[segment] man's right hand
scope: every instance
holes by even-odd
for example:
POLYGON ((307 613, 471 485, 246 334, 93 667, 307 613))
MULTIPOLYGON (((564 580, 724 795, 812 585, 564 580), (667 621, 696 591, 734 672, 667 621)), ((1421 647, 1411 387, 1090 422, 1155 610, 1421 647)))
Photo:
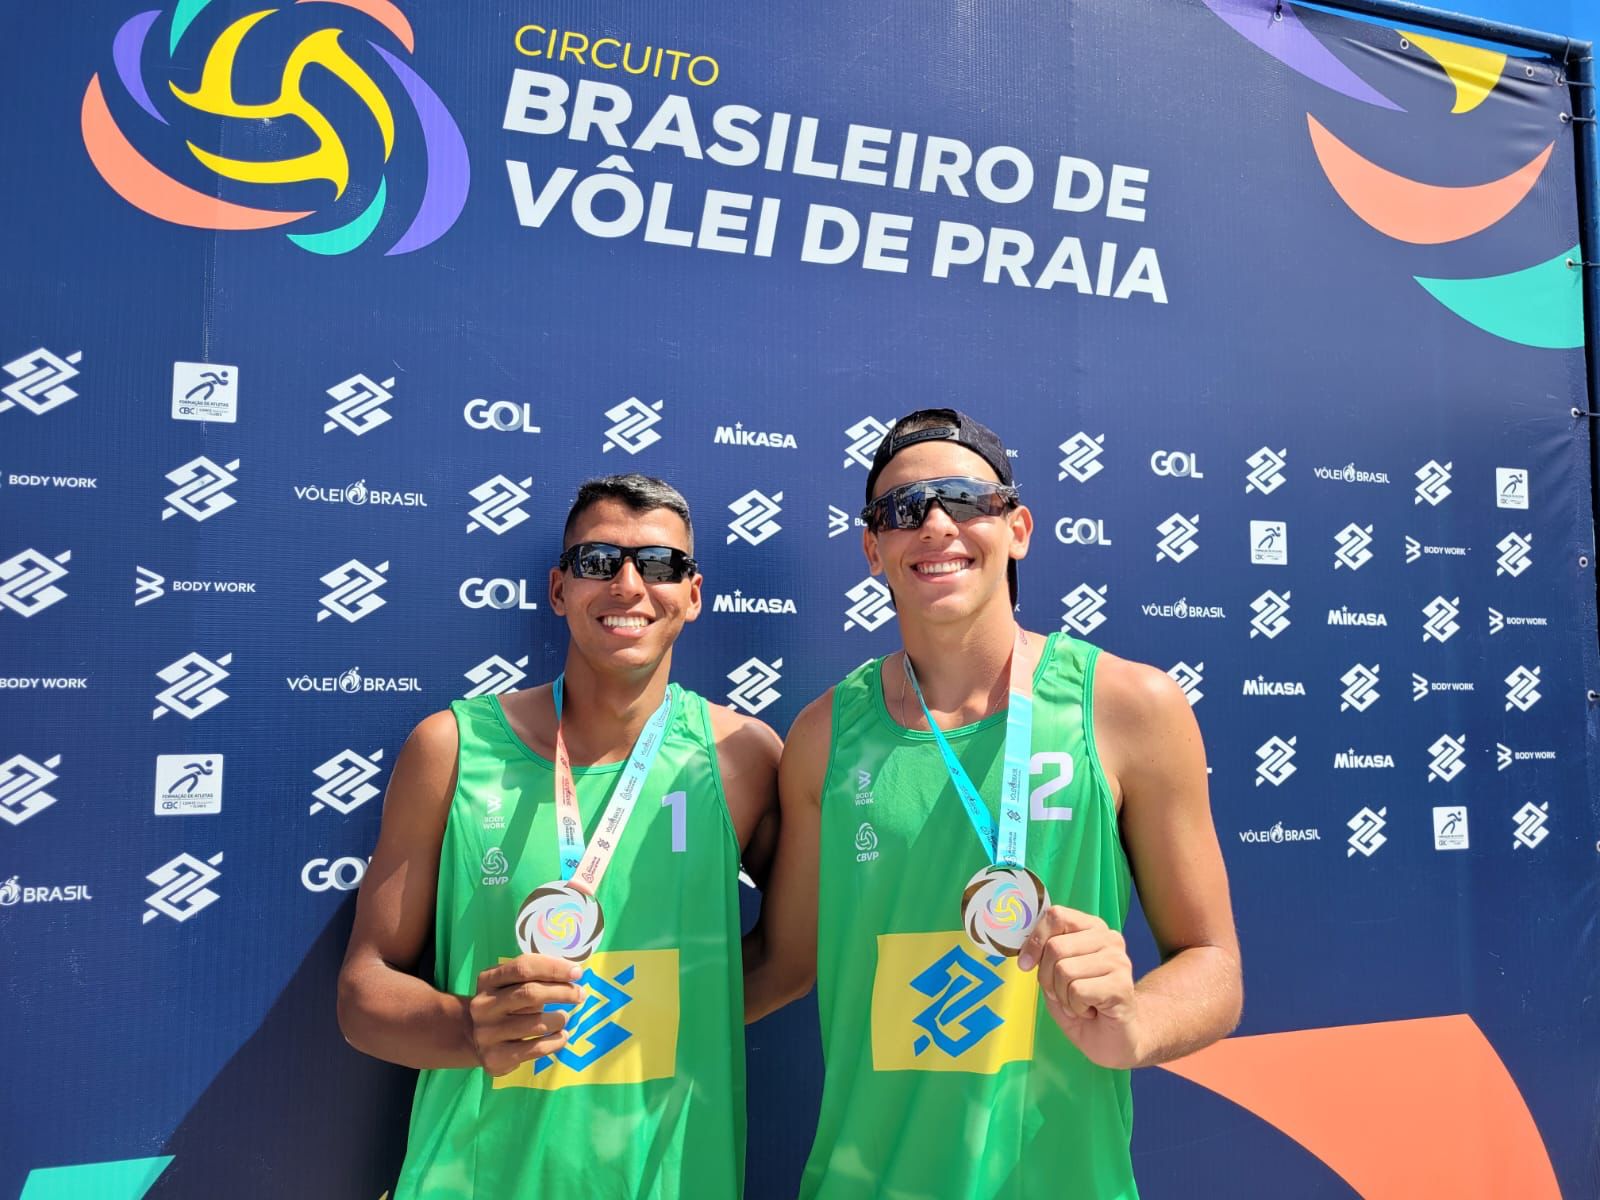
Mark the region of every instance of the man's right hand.
POLYGON ((524 954, 479 973, 475 994, 468 1003, 469 1035, 479 1063, 490 1076, 500 1077, 533 1058, 554 1053, 566 1045, 566 1011, 549 1011, 552 1005, 576 1005, 582 1001, 582 989, 575 982, 583 973, 583 968, 565 960, 544 955, 524 954))

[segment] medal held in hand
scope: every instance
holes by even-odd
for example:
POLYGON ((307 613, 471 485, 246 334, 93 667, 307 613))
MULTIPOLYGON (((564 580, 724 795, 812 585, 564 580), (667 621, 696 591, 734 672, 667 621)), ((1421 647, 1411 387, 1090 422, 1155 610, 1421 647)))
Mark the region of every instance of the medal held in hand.
POLYGON ((515 935, 521 951, 561 958, 575 963, 587 960, 597 947, 604 929, 604 913, 595 894, 609 865, 664 738, 671 711, 670 690, 644 726, 628 758, 600 824, 588 845, 584 845, 575 785, 561 727, 564 675, 552 685, 557 722, 555 768, 556 822, 561 878, 537 887, 521 904, 515 922, 515 935))
POLYGON ((990 862, 971 877, 962 893, 961 921, 969 940, 984 953, 1015 957, 1050 903, 1047 889, 1037 875, 1025 867, 1027 824, 1025 785, 1031 746, 1032 712, 1032 677, 1021 669, 1023 633, 1017 629, 1011 662, 998 829, 976 788, 929 711, 908 656, 902 656, 906 674, 916 694, 951 779, 990 862))

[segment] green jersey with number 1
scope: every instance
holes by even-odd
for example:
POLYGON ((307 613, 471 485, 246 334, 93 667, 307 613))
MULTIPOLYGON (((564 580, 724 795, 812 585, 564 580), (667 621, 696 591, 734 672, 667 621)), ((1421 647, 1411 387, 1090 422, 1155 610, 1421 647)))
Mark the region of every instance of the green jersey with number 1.
MULTIPOLYGON (((818 980, 826 1075, 819 1124, 800 1194, 824 1200, 867 1198, 967 1200, 1135 1200, 1130 1154, 1132 1108, 1129 1072, 1097 1067, 1066 1039, 1047 1010, 1034 972, 1019 972, 1015 960, 982 953, 966 939, 959 916, 963 887, 988 861, 929 732, 907 730, 892 720, 883 699, 880 659, 854 670, 834 691, 831 750, 821 797, 818 980)), ((1053 902, 1098 915, 1120 930, 1128 912, 1130 881, 1110 789, 1095 750, 1092 716, 1096 648, 1061 635, 1050 636, 1035 673, 1027 863, 1046 884, 1053 902)), ((995 814, 1003 764, 1005 711, 947 734, 952 747, 995 814)))
MULTIPOLYGON (((666 736, 597 893, 606 920, 598 950, 584 965, 582 1004, 569 1014, 567 1046, 497 1079, 477 1068, 421 1071, 396 1200, 543 1200, 563 1196, 733 1199, 742 1193, 745 1111, 738 879, 740 852, 724 798, 706 701, 672 684, 672 710, 666 736)), ((513 924, 521 901, 536 887, 559 877, 553 765, 515 736, 496 695, 453 703, 460 739, 458 778, 441 849, 436 912, 435 987, 459 995, 472 995, 479 972, 519 954, 513 924)), ((586 838, 594 833, 624 763, 573 769, 586 838)))

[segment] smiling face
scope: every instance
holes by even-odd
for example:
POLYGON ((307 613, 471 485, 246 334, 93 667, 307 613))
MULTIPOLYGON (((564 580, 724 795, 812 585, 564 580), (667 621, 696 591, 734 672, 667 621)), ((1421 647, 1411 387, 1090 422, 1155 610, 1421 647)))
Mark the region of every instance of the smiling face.
MULTIPOLYGON (((920 528, 863 533, 863 547, 874 574, 884 574, 902 619, 909 617, 943 624, 969 621, 993 608, 1011 612, 1006 568, 1011 560, 1025 557, 1033 525, 1030 512, 1020 505, 998 516, 977 518, 957 524, 940 505, 932 504, 920 528)), ((930 441, 912 445, 891 459, 875 483, 874 498, 906 483, 949 476, 966 476, 998 483, 997 474, 979 454, 949 441, 930 441)))
MULTIPOLYGON (((596 667, 630 671, 654 668, 669 652, 685 622, 696 619, 701 609, 701 575, 694 574, 679 582, 644 583, 633 560, 626 558, 617 574, 609 580, 583 579, 559 568, 551 570, 549 593, 551 609, 566 618, 573 645, 596 667)), ((691 551, 689 530, 679 515, 664 507, 638 512, 616 498, 603 498, 580 512, 566 540, 568 546, 581 542, 605 542, 625 547, 660 545, 691 551)))

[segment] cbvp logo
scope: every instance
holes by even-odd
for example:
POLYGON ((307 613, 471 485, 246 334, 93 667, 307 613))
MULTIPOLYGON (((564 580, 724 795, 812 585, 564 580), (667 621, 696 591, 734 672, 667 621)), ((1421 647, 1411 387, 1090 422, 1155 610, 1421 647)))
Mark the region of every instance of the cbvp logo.
POLYGON ((339 16, 324 15, 322 4, 250 12, 217 33, 198 64, 193 53, 178 57, 179 46, 206 4, 178 2, 161 39, 150 36, 164 14, 144 11, 127 20, 112 40, 112 57, 121 96, 144 112, 130 136, 112 115, 98 72, 90 79, 81 108, 81 131, 89 158, 109 186, 133 206, 163 221, 207 230, 252 230, 294 226, 288 240, 313 253, 336 256, 359 248, 384 224, 393 178, 397 192, 414 193, 419 158, 423 183, 414 214, 385 254, 404 254, 428 246, 452 227, 464 207, 471 175, 464 138, 439 97, 404 60, 375 42, 345 34, 346 23, 376 21, 408 55, 414 51, 414 34, 406 18, 392 5, 347 2, 339 16), (350 159, 339 131, 302 91, 304 78, 313 66, 339 80, 363 104, 382 143, 383 174, 352 189, 350 159), (239 76, 282 78, 278 95, 263 97, 257 85, 248 89, 252 103, 236 99, 236 64, 239 76), (312 180, 332 184, 333 202, 320 212, 303 208, 312 180), (135 147, 135 142, 162 144, 168 173, 135 147), (199 148, 216 142, 215 128, 242 157, 227 157, 199 148), (266 57, 289 46, 282 67, 266 57), (412 119, 397 123, 396 107, 412 119))
POLYGON ((660 422, 664 401, 658 401, 651 405, 646 405, 635 397, 631 397, 603 413, 613 423, 606 431, 602 452, 608 452, 614 448, 620 448, 630 455, 634 455, 661 440, 661 436, 653 427, 660 422))
POLYGON ((13 380, 0 389, 0 412, 19 406, 39 416, 75 398, 77 393, 66 383, 79 374, 75 365, 82 360, 82 350, 62 358, 47 349, 40 347, 0 366, 13 380))
POLYGON ((731 544, 736 540, 742 540, 751 545, 759 545, 783 528, 773 519, 782 512, 783 492, 776 492, 770 496, 753 488, 727 506, 735 515, 728 525, 727 543, 731 544))
POLYGON ((65 551, 51 558, 33 549, 26 549, 0 563, 0 605, 27 618, 65 598, 67 593, 56 584, 68 574, 64 564, 71 560, 71 550, 65 551))
POLYGON ((61 764, 61 754, 53 755, 42 764, 22 754, 17 754, 0 764, 0 818, 15 827, 55 803, 57 799, 45 791, 58 777, 54 769, 61 764))
POLYGON ((323 427, 324 434, 340 426, 359 437, 393 418, 383 407, 394 397, 390 389, 395 385, 395 377, 390 377, 378 384, 364 374, 359 373, 325 390, 336 403, 325 412, 328 418, 323 427))
POLYGON ((728 673, 727 678, 734 686, 728 694, 729 704, 756 716, 782 696, 775 686, 781 679, 782 657, 769 662, 752 656, 728 673))

